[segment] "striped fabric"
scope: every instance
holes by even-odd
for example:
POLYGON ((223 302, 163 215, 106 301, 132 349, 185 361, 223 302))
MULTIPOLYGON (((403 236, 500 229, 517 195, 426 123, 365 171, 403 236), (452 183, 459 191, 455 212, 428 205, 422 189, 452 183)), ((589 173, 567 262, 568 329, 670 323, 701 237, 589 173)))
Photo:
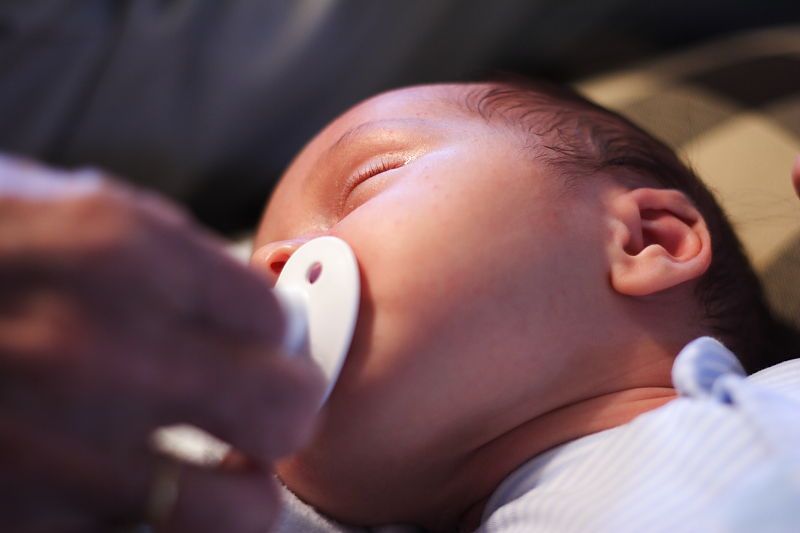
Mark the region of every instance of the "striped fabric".
POLYGON ((518 469, 498 487, 487 504, 480 533, 609 531, 620 532, 796 532, 800 531, 800 359, 789 361, 746 377, 734 355, 711 338, 701 338, 688 345, 675 360, 672 379, 681 397, 622 426, 581 438, 541 454, 518 469))

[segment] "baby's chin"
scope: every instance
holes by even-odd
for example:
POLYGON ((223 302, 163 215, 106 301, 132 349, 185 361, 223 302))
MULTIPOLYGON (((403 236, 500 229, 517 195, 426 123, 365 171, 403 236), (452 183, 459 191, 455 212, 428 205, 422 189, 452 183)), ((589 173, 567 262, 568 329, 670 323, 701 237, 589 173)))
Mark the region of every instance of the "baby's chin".
POLYGON ((301 500, 326 516, 340 523, 355 526, 365 526, 379 523, 373 513, 369 513, 363 495, 352 487, 352 476, 348 476, 346 472, 338 472, 337 465, 310 459, 315 455, 313 451, 305 450, 287 457, 276 464, 276 472, 282 483, 301 500))
POLYGON ((414 503, 405 492, 413 484, 414 476, 408 477, 408 462, 398 460, 399 455, 405 455, 396 447, 386 448, 392 443, 369 437, 381 432, 369 426, 369 419, 353 415, 352 409, 347 411, 348 416, 341 416, 323 409, 317 430, 307 445, 297 452, 278 461, 275 467, 277 475, 290 491, 323 514, 341 523, 357 526, 372 526, 396 523, 409 516, 410 508, 398 508, 399 503, 404 505, 414 503))

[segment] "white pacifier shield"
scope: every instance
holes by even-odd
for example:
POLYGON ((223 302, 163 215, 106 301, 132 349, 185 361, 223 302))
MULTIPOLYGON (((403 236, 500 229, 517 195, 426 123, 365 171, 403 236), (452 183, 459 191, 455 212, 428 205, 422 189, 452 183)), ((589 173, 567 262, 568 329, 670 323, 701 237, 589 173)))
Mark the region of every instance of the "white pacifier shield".
POLYGON ((297 249, 285 263, 274 289, 287 317, 287 329, 284 345, 285 350, 291 354, 307 354, 321 367, 327 381, 327 386, 323 399, 323 403, 333 388, 348 353, 357 320, 360 298, 360 282, 358 265, 354 254, 346 242, 336 237, 324 236, 309 241, 297 249))

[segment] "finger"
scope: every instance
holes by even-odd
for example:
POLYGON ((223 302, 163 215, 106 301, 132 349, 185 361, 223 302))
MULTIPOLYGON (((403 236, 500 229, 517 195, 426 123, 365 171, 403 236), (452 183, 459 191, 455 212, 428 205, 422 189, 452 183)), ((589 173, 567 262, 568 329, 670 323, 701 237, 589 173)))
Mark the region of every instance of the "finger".
MULTIPOLYGON (((21 431, 16 425, 13 432, 0 431, 0 453, 9 460, 0 462, 6 483, 0 483, 0 495, 8 511, 1 514, 8 531, 32 532, 54 531, 71 533, 151 531, 141 527, 154 517, 148 515, 148 507, 153 493, 155 477, 164 460, 147 451, 134 455, 119 455, 107 450, 97 450, 87 443, 64 436, 43 431, 21 431)), ((157 531, 178 532, 229 531, 233 533, 267 530, 255 528, 257 524, 269 525, 277 508, 269 476, 262 471, 245 473, 216 471, 181 465, 178 496, 165 510, 165 523, 157 531), (207 505, 222 505, 220 509, 202 509, 207 505), (205 522, 222 526, 207 528, 200 526, 205 522), (242 517, 236 513, 242 507, 242 517)))
POLYGON ((177 499, 170 515, 162 526, 155 529, 159 533, 216 533, 223 531, 234 533, 261 533, 269 530, 278 515, 279 509, 279 500, 275 482, 271 475, 261 471, 251 471, 211 470, 186 465, 182 470, 178 484, 179 489, 177 499))
POLYGON ((293 360, 276 354, 265 353, 242 358, 232 364, 231 360, 215 365, 186 365, 184 379, 193 372, 197 383, 192 394, 172 399, 173 423, 187 423, 201 428, 262 464, 268 464, 298 448, 310 437, 324 387, 324 379, 318 368, 309 361, 297 359, 293 360))
POLYGON ((175 266, 188 265, 192 267, 163 272, 171 278, 160 289, 196 320, 205 322, 240 339, 270 343, 274 346, 279 346, 283 339, 284 319, 277 299, 274 295, 267 280, 235 260, 225 251, 222 242, 195 226, 191 231, 181 230, 173 231, 166 227, 152 235, 159 240, 158 248, 169 251, 169 258, 175 266))
POLYGON ((800 199, 800 154, 795 159, 792 170, 792 180, 795 191, 800 199))
MULTIPOLYGON (((59 531, 124 530, 133 524, 142 523, 158 517, 148 515, 163 459, 143 450, 141 454, 118 456, 108 450, 97 450, 87 443, 28 426, 10 416, 1 416, 0 422, 0 465, 3 475, 0 481, 0 495, 4 503, 3 522, 19 531, 59 531), (98 524, 108 527, 96 529, 98 524)), ((274 479, 262 469, 244 468, 207 469, 189 465, 180 465, 175 481, 177 493, 164 507, 158 530, 169 533, 218 532, 245 533, 268 530, 278 511, 278 499, 274 479)))
POLYGON ((0 497, 4 504, 3 522, 16 524, 21 531, 47 525, 53 531, 90 531, 89 525, 96 522, 98 518, 112 519, 137 514, 140 503, 140 489, 148 480, 140 474, 148 468, 133 468, 129 466, 149 462, 151 454, 143 452, 137 457, 125 456, 115 457, 67 435, 32 426, 4 411, 0 416, 0 469, 3 473, 0 484, 0 497))

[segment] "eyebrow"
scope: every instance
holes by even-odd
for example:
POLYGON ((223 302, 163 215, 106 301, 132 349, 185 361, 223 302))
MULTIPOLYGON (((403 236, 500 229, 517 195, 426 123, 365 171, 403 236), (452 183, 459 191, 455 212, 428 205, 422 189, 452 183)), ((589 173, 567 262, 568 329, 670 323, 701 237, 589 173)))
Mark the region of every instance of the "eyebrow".
MULTIPOLYGON (((356 138, 365 131, 376 129, 388 129, 385 125, 414 123, 421 124, 429 124, 433 121, 419 118, 390 118, 388 119, 380 119, 370 120, 359 124, 347 130, 321 154, 319 160, 329 157, 329 154, 336 151, 341 145, 345 144, 351 139, 356 138)), ((439 98, 441 102, 452 106, 457 110, 465 113, 471 116, 476 113, 472 99, 476 98, 481 99, 488 89, 480 87, 480 91, 471 92, 466 94, 452 95, 445 95, 439 98)))
POLYGON ((394 118, 392 119, 380 119, 370 120, 359 124, 347 130, 323 152, 323 156, 335 151, 350 141, 359 137, 366 133, 376 131, 388 131, 394 129, 409 129, 409 125, 429 125, 432 121, 418 118, 394 118))
POLYGON ((325 159, 332 153, 338 150, 343 145, 354 138, 356 138, 366 131, 378 129, 381 124, 395 122, 395 120, 390 120, 382 119, 380 120, 372 120, 362 123, 350 128, 346 131, 321 154, 320 159, 325 159))
POLYGON ((418 118, 389 118, 381 119, 369 120, 352 127, 347 130, 318 156, 314 164, 316 166, 329 159, 350 142, 372 132, 383 132, 401 129, 409 129, 411 125, 430 125, 432 121, 418 118))

